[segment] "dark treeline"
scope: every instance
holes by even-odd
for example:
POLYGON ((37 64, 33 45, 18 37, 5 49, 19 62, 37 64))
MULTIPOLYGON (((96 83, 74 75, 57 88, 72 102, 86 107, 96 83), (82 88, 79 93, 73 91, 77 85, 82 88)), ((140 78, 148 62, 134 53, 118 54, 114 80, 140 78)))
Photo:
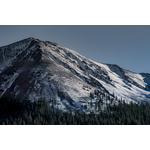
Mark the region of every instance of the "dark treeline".
POLYGON ((50 107, 49 103, 43 98, 37 101, 32 102, 28 101, 21 103, 20 103, 15 100, 9 100, 5 98, 1 98, 0 101, 0 124, 5 125, 149 125, 150 123, 150 105, 147 103, 143 104, 143 103, 139 104, 133 103, 127 104, 123 102, 119 102, 117 105, 113 105, 107 104, 107 107, 103 110, 99 110, 99 114, 96 114, 92 112, 88 114, 82 111, 80 112, 75 111, 73 114, 71 110, 68 112, 64 113, 60 110, 59 109, 55 109, 53 105, 50 107))

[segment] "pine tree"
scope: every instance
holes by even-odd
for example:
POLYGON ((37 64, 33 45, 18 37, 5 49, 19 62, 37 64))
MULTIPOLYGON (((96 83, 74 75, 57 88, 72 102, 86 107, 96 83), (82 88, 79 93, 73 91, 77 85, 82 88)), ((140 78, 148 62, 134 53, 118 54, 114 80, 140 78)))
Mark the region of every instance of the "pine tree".
POLYGON ((94 99, 94 95, 91 93, 90 92, 91 104, 91 109, 93 105, 92 104, 92 99, 94 99))

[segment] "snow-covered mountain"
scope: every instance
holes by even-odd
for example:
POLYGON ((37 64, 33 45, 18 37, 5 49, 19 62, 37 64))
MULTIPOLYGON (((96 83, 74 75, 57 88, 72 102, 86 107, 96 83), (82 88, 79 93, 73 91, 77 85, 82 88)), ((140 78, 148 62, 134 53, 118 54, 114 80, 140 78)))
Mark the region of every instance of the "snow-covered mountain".
POLYGON ((150 74, 144 73, 140 73, 140 74, 125 70, 116 65, 106 64, 96 62, 74 51, 64 47, 58 45, 58 44, 47 41, 45 42, 37 39, 31 38, 26 39, 4 47, 0 47, 0 97, 5 96, 9 97, 9 96, 13 97, 22 101, 26 99, 31 99, 43 97, 47 99, 56 99, 56 102, 65 108, 70 107, 80 107, 80 100, 85 100, 89 99, 89 94, 95 90, 98 89, 106 93, 111 95, 114 93, 115 95, 124 99, 140 101, 143 100, 150 101, 150 74))

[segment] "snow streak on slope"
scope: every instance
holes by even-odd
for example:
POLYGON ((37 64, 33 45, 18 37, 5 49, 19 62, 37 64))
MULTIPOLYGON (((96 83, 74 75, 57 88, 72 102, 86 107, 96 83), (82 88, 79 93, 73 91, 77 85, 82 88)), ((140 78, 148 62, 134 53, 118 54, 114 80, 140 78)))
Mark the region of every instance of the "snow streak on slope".
POLYGON ((116 65, 107 64, 99 63, 89 59, 78 53, 74 51, 58 45, 58 44, 46 41, 46 42, 41 41, 33 38, 29 38, 19 42, 0 48, 0 96, 12 96, 20 100, 30 99, 44 97, 48 100, 52 99, 56 99, 57 103, 64 109, 73 108, 80 108, 81 104, 79 101, 82 100, 89 101, 89 94, 96 89, 104 91, 105 93, 113 95, 113 93, 117 96, 121 97, 124 99, 140 101, 141 100, 150 100, 150 74, 139 74, 128 71, 123 69, 116 65))
POLYGON ((43 47, 46 51, 48 51, 49 55, 53 60, 67 69, 75 75, 92 86, 111 94, 115 93, 115 95, 119 96, 119 97, 132 99, 137 100, 149 100, 150 96, 150 91, 149 84, 150 79, 148 75, 144 74, 139 74, 128 71, 123 69, 116 65, 104 64, 93 61, 89 59, 74 51, 57 45, 53 46, 53 45, 47 43, 47 46, 43 47), (145 75, 147 78, 149 79, 145 79, 145 75))

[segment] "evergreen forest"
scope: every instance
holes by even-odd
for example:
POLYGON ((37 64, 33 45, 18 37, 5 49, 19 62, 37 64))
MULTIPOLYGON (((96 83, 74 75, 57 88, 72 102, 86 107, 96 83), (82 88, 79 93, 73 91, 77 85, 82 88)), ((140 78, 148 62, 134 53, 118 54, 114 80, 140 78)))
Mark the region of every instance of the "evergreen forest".
MULTIPOLYGON (((105 107, 103 110, 102 107, 104 104, 102 100, 97 101, 94 106, 93 105, 91 101, 91 108, 92 107, 97 107, 97 112, 99 113, 96 113, 92 111, 88 113, 82 110, 80 111, 75 111, 71 110, 66 112, 64 112, 56 107, 54 107, 55 103, 49 104, 50 103, 45 100, 45 98, 41 98, 37 101, 38 100, 34 100, 34 102, 29 101, 25 101, 21 103, 17 100, 4 98, 4 97, 0 99, 0 124, 3 125, 149 125, 150 123, 150 104, 148 103, 134 103, 132 102, 128 104, 123 101, 119 100, 117 100, 117 104, 113 103, 113 100, 115 100, 118 98, 113 98, 112 100, 104 94, 103 95, 103 99, 104 97, 108 99, 109 99, 107 103, 105 103, 105 107)), ((91 100, 92 101, 92 98, 94 98, 95 94, 90 94, 91 100)))

